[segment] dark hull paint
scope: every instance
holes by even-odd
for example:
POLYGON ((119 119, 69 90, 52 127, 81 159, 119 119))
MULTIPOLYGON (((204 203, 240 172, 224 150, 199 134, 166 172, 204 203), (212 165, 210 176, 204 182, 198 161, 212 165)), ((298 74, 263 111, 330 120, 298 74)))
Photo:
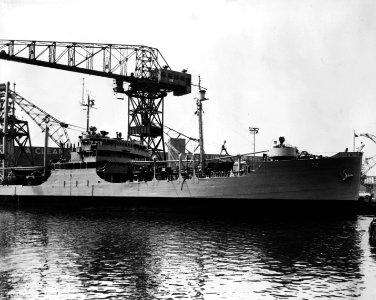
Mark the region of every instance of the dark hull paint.
POLYGON ((199 198, 184 198, 177 202, 175 198, 142 198, 90 197, 66 197, 12 196, 10 197, 1 197, 0 202, 1 206, 10 208, 23 209, 42 209, 79 210, 115 210, 137 212, 151 211, 184 213, 205 214, 218 214, 225 217, 233 214, 256 218, 260 215, 264 216, 266 215, 283 217, 288 216, 303 217, 320 215, 321 216, 339 216, 376 213, 376 206, 371 206, 359 201, 328 200, 324 201, 310 200, 286 200, 282 201, 274 199, 268 199, 249 201, 246 199, 235 199, 209 198, 205 199, 199 198))

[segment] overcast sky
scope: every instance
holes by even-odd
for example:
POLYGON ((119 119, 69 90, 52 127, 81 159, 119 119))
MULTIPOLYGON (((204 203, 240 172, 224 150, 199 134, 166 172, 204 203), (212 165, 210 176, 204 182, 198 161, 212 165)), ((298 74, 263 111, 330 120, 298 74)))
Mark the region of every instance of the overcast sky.
MULTIPOLYGON (((219 153, 224 139, 231 154, 252 152, 253 147, 249 127, 259 127, 260 131, 256 138, 256 150, 267 150, 273 140, 283 135, 288 142, 312 153, 331 153, 353 148, 353 130, 376 134, 376 1, 317 0, 313 1, 295 0, 170 1, 64 0, 0 0, 0 39, 21 39, 131 44, 140 44, 158 48, 174 70, 188 69, 197 84, 199 73, 210 100, 204 103, 204 126, 206 152, 219 153)), ((83 76, 87 87, 99 108, 93 112, 91 123, 115 136, 115 131, 127 131, 127 101, 117 101, 112 91, 113 83, 111 79, 101 78, 0 60, 0 81, 16 82, 17 92, 61 120, 85 127, 85 113, 79 105, 83 76)), ((165 100, 165 124, 192 137, 199 137, 195 105, 196 89, 193 93, 182 97, 168 96, 165 100)), ((366 156, 376 155, 376 147, 371 141, 358 139, 357 144, 364 140, 366 156)), ((42 144, 41 133, 33 128, 33 144, 42 144)), ((71 132, 72 140, 79 132, 71 132)))

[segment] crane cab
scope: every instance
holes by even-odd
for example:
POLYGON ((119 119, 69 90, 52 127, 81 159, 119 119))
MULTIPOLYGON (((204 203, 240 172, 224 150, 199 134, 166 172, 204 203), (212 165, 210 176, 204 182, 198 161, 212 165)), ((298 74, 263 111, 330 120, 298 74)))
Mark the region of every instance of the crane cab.
POLYGON ((156 69, 153 77, 157 80, 159 84, 168 89, 172 90, 174 96, 180 96, 188 94, 191 92, 191 75, 185 72, 180 72, 167 69, 156 69))

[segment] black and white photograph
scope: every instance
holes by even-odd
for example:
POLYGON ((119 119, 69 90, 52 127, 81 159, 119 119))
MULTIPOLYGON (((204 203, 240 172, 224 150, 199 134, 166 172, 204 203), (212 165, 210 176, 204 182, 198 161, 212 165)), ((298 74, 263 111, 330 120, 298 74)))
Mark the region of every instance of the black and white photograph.
POLYGON ((0 0, 0 299, 10 300, 27 299, 136 299, 141 300, 164 299, 225 300, 266 299, 376 299, 376 2, 371 0, 159 0, 0 0))

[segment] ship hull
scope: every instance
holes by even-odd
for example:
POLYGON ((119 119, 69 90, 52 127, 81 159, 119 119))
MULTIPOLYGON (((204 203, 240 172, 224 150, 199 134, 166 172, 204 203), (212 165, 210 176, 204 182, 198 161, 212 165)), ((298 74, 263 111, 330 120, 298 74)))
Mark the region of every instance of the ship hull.
POLYGON ((235 216, 243 216, 255 218, 268 216, 279 217, 283 218, 293 216, 297 218, 305 218, 309 216, 344 216, 375 213, 376 207, 364 206, 360 201, 336 200, 327 200, 323 201, 309 200, 253 199, 240 199, 214 198, 181 198, 177 199, 169 198, 156 198, 144 197, 138 198, 128 197, 124 198, 116 197, 94 197, 94 198, 79 196, 66 197, 58 196, 49 197, 31 196, 19 196, 3 198, 2 206, 15 209, 52 209, 73 211, 86 210, 115 211, 136 212, 181 213, 186 214, 218 216, 231 218, 235 216))
POLYGON ((233 201, 237 202, 236 207, 268 205, 272 202, 274 207, 286 206, 288 200, 293 207, 303 206, 307 208, 314 206, 319 207, 319 203, 325 201, 324 206, 345 201, 350 208, 350 203, 357 203, 359 191, 362 153, 343 152, 328 158, 281 161, 264 161, 257 170, 241 176, 198 178, 194 176, 189 179, 138 181, 119 183, 112 183, 102 180, 97 174, 95 169, 65 169, 53 170, 50 177, 42 185, 28 186, 16 185, 0 186, 0 195, 2 203, 8 203, 16 200, 26 204, 39 202, 43 203, 68 205, 68 203, 97 204, 115 203, 133 206, 157 207, 166 206, 210 207, 217 206, 225 209, 232 206, 233 201))

